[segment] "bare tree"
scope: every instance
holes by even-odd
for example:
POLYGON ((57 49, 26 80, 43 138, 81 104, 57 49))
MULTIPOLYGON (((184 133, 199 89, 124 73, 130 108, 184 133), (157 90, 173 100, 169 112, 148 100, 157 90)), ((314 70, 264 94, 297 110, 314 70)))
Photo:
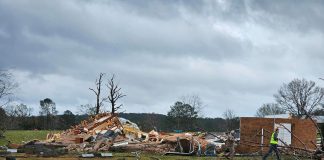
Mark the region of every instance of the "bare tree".
POLYGON ((24 104, 20 104, 18 105, 7 105, 5 109, 7 114, 10 121, 10 123, 8 123, 8 128, 11 129, 19 129, 20 126, 23 126, 27 119, 27 117, 31 116, 32 112, 32 108, 28 107, 24 104))
POLYGON ((93 91, 96 96, 96 103, 95 107, 96 109, 95 114, 98 114, 100 112, 100 108, 103 106, 103 102, 107 100, 107 98, 100 98, 101 93, 101 89, 103 78, 105 74, 104 73, 100 73, 99 76, 98 80, 97 78, 95 82, 96 87, 95 89, 89 88, 92 92, 93 91))
POLYGON ((31 116, 32 111, 33 109, 29 107, 27 107, 27 105, 20 103, 22 104, 16 105, 7 106, 5 110, 8 115, 8 116, 19 117, 27 117, 31 116))
POLYGON ((256 115, 258 117, 264 117, 268 115, 286 114, 285 110, 280 107, 279 106, 278 104, 274 103, 266 103, 268 104, 264 104, 257 110, 256 115))
POLYGON ((236 116, 233 110, 229 109, 228 110, 227 108, 223 114, 224 119, 234 119, 236 116))
POLYGON ((96 114, 96 107, 92 106, 94 105, 88 104, 84 104, 86 105, 80 105, 79 109, 78 114, 83 114, 92 115, 96 114))
POLYGON ((118 84, 115 83, 115 75, 114 75, 108 80, 108 84, 105 85, 108 87, 108 97, 107 97, 109 101, 111 104, 111 113, 113 114, 122 107, 122 104, 118 105, 117 104, 117 100, 125 96, 121 91, 121 89, 118 85, 118 84))
POLYGON ((279 89, 278 93, 274 95, 275 98, 278 104, 282 106, 285 110, 299 117, 306 116, 307 118, 309 113, 310 115, 316 107, 320 104, 324 95, 324 89, 319 87, 315 85, 315 82, 311 81, 306 81, 305 79, 299 80, 301 79, 294 79, 294 80, 287 84, 283 84, 283 86, 279 89))
POLYGON ((226 123, 226 127, 227 131, 234 130, 232 129, 237 129, 238 127, 238 121, 239 121, 237 116, 236 116, 234 111, 230 109, 226 109, 224 113, 223 112, 223 116, 224 118, 226 123))
POLYGON ((0 70, 0 107, 2 107, 7 104, 12 100, 13 93, 14 91, 18 86, 18 85, 14 80, 12 74, 9 72, 4 70, 0 70))
POLYGON ((203 111, 204 105, 201 99, 198 95, 194 94, 190 94, 192 95, 185 95, 180 98, 182 103, 187 104, 188 104, 193 107, 199 116, 199 117, 203 117, 203 111))

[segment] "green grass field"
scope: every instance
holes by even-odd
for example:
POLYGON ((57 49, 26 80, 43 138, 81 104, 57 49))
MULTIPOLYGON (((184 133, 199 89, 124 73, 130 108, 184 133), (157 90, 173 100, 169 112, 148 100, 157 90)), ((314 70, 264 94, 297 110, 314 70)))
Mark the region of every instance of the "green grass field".
POLYGON ((5 139, 0 139, 0 146, 5 145, 7 144, 7 140, 11 141, 11 143, 20 144, 24 141, 27 142, 31 140, 37 139, 40 140, 44 140, 46 139, 46 135, 51 132, 55 132, 56 133, 60 131, 56 131, 40 130, 9 130, 7 131, 6 131, 4 135, 5 135, 5 139))

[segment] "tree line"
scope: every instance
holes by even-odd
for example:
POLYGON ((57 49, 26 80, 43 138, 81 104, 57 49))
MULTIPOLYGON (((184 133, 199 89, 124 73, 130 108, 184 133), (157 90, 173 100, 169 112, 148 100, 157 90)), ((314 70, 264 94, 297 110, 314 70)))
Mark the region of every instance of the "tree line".
MULTIPOLYGON (((154 129, 163 132, 172 132, 180 129, 183 131, 227 131, 226 127, 226 120, 222 118, 196 118, 194 124, 191 126, 186 125, 182 127, 178 128, 174 121, 170 119, 167 115, 152 113, 118 113, 119 117, 125 118, 137 124, 142 131, 148 132, 154 129)), ((44 119, 47 117, 41 116, 31 116, 23 117, 19 118, 3 114, 6 112, 1 112, 1 108, 0 111, 1 118, 6 124, 6 129, 9 130, 64 130, 68 129, 72 126, 78 124, 83 120, 87 119, 89 115, 74 115, 71 111, 67 110, 61 115, 57 115, 53 117, 55 120, 50 128, 44 124, 44 119)), ((239 123, 236 123, 237 127, 238 127, 239 123)))
MULTIPOLYGON (((167 115, 152 113, 116 113, 120 117, 128 119, 138 125, 142 131, 146 131, 155 130, 168 132, 172 132, 176 130, 187 131, 227 131, 239 128, 239 119, 235 116, 233 111, 227 110, 224 114, 224 118, 202 118, 201 108, 203 108, 203 104, 199 96, 193 95, 183 96, 183 97, 173 105, 170 106, 170 110, 167 115)), ((69 128, 74 125, 79 124, 81 121, 86 119, 90 116, 95 114, 95 110, 96 108, 89 104, 87 105, 81 105, 82 115, 76 114, 69 110, 64 111, 60 116, 56 108, 56 104, 50 97, 39 101, 40 110, 38 116, 32 115, 32 108, 31 108, 24 104, 10 105, 4 108, 0 108, 0 113, 7 130, 8 129, 21 130, 64 130, 69 128), (88 110, 84 110, 84 108, 88 108, 88 110)))

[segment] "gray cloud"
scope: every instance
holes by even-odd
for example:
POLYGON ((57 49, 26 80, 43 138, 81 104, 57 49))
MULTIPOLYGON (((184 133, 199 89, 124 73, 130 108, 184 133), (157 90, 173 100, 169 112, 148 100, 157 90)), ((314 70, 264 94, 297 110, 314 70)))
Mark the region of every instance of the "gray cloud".
POLYGON ((22 102, 37 108, 39 100, 48 97, 53 98, 62 113, 67 107, 75 112, 79 104, 94 103, 94 98, 88 88, 94 85, 94 81, 99 72, 105 72, 108 76, 115 73, 122 88, 127 96, 122 101, 127 112, 153 112, 166 113, 169 108, 180 96, 193 93, 199 95, 206 104, 205 116, 220 116, 226 108, 232 108, 238 115, 249 116, 254 114, 256 109, 264 103, 275 101, 272 96, 283 82, 288 82, 294 78, 301 77, 316 81, 321 85, 316 79, 323 74, 322 63, 323 65, 323 4, 318 1, 301 1, 297 3, 290 1, 256 1, 252 0, 240 1, 142 1, 84 1, 80 0, 70 1, 10 1, 2 0, 0 4, 0 47, 1 53, 0 68, 9 68, 16 76, 21 87, 17 95, 22 102))
POLYGON ((253 10, 261 15, 256 17, 256 19, 263 22, 266 26, 268 24, 272 26, 276 29, 281 29, 285 31, 288 31, 292 29, 295 29, 303 33, 307 33, 312 30, 318 30, 323 31, 323 23, 324 17, 323 13, 324 5, 322 1, 282 1, 278 0, 272 1, 261 1, 253 0, 250 6, 252 11, 253 10))

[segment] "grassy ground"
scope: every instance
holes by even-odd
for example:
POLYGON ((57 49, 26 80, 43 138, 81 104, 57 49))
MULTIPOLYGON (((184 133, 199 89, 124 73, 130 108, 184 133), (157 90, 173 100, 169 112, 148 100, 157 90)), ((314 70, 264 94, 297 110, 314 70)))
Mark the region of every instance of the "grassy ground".
MULTIPOLYGON (((5 145, 6 145, 8 140, 12 142, 10 143, 20 144, 24 141, 27 142, 31 140, 37 139, 41 140, 45 140, 46 139, 46 135, 52 131, 44 130, 9 130, 7 131, 6 131, 4 135, 5 135, 5 139, 0 139, 0 146, 5 145)), ((55 133, 60 131, 54 131, 55 133)))

